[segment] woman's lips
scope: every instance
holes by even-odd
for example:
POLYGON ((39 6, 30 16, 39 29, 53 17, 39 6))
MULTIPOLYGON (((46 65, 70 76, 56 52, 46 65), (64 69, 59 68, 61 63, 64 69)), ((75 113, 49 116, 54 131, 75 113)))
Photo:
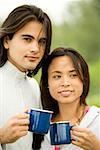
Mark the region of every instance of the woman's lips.
POLYGON ((70 96, 72 94, 72 90, 64 90, 59 92, 57 92, 61 94, 61 96, 66 97, 70 96))

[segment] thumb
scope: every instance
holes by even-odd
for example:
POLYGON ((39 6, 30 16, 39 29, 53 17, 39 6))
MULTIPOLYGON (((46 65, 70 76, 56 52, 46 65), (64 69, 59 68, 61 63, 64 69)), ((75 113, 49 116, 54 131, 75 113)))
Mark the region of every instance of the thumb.
POLYGON ((27 106, 24 110, 24 113, 28 113, 29 109, 27 106))

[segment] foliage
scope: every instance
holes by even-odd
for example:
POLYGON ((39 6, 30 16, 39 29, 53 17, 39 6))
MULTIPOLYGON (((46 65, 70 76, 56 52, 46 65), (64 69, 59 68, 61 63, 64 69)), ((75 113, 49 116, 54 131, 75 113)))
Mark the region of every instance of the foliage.
MULTIPOLYGON (((89 65, 90 75, 90 89, 89 94, 87 98, 87 103, 90 105, 95 105, 100 107, 100 99, 99 101, 100 97, 100 77, 99 79, 100 75, 100 61, 94 63, 89 65)), ((38 73, 35 77, 38 82, 40 82, 41 72, 41 68, 38 73)))
MULTIPOLYGON (((68 46, 73 47, 78 50, 80 51, 80 52, 86 60, 88 62, 90 70, 90 80, 91 78, 90 90, 89 95, 87 99, 89 105, 96 105, 100 107, 100 100, 99 102, 100 96, 100 77, 99 79, 100 73, 100 29, 100 1, 98 0, 87 1, 83 0, 85 1, 76 1, 71 4, 69 8, 70 21, 69 18, 67 20, 67 14, 65 11, 64 16, 64 22, 60 25, 53 25, 53 34, 52 47, 52 51, 55 47, 64 46, 68 46)), ((41 72, 40 70, 39 73, 36 77, 39 83, 41 72)))
POLYGON ((80 51, 80 52, 88 63, 89 64, 91 81, 90 92, 87 100, 90 105, 92 105, 94 104, 100 107, 100 100, 99 102, 100 96, 100 72, 100 1, 98 0, 87 0, 82 1, 76 1, 72 2, 69 8, 69 11, 68 13, 65 10, 64 17, 64 23, 63 21, 62 25, 54 25, 53 28, 53 34, 52 49, 56 48, 54 47, 64 46, 68 46, 73 47, 78 50, 80 51), (70 17, 70 20, 69 18, 67 14, 68 14, 69 13, 70 17))
POLYGON ((100 75, 100 59, 99 61, 94 63, 89 66, 90 70, 90 84, 91 82, 90 87, 90 92, 88 97, 88 101, 89 105, 96 105, 100 107, 100 99, 99 101, 100 97, 100 77, 99 79, 100 75))
MULTIPOLYGON (((89 64, 91 81, 90 88, 90 92, 87 100, 89 105, 96 105, 100 107, 100 62, 100 0, 86 0, 78 1, 76 0, 71 3, 70 1, 70 6, 68 12, 66 9, 63 16, 63 23, 59 25, 54 24, 53 27, 53 34, 52 45, 51 49, 52 51, 55 47, 64 46, 69 46, 74 48, 80 51, 80 52, 89 64)), ((41 71, 41 69, 35 77, 39 83, 40 81, 41 71)))

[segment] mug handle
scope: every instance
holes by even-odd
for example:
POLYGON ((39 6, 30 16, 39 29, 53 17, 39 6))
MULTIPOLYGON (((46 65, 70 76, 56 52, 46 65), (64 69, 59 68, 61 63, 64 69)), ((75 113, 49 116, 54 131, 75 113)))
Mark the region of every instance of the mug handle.
MULTIPOLYGON (((31 131, 32 130, 30 125, 30 121, 29 123, 29 127, 28 131, 31 131)), ((30 115, 31 113, 32 112, 25 112, 25 113, 30 115)), ((29 117, 29 122, 30 120, 30 116, 29 117)))

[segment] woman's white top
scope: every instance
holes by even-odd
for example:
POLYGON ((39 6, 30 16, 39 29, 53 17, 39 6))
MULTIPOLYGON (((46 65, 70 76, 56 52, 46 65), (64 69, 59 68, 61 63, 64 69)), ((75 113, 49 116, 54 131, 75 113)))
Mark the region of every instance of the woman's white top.
MULTIPOLYGON (((100 108, 98 108, 94 106, 92 106, 86 114, 82 120, 79 126, 83 128, 88 128, 95 134, 98 139, 100 139, 100 108)), ((42 143, 41 148, 40 150, 54 150, 54 145, 53 147, 50 143, 50 136, 48 131, 48 134, 45 135, 44 140, 42 143)), ((60 148, 62 150, 84 150, 72 144, 67 144, 65 145, 61 145, 60 148)))
MULTIPOLYGON (((40 108, 41 103, 40 102, 40 91, 39 86, 37 82, 34 78, 30 78, 24 73, 20 71, 8 61, 7 61, 5 65, 4 66, 0 68, 0 127, 2 127, 10 118, 19 113, 24 111, 26 107, 31 108, 40 108)), ((2 149, 4 150, 32 150, 32 139, 33 141, 32 133, 30 132, 25 136, 21 138, 15 142, 11 144, 9 144, 3 145, 3 148, 1 148, 1 144, 0 146, 0 150, 2 149)))

